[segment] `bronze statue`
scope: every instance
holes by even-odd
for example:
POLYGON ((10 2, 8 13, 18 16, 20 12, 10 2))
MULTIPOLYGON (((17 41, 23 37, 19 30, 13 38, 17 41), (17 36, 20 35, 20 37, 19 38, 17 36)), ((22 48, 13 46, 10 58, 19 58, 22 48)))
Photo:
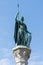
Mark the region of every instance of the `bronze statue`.
POLYGON ((24 17, 22 16, 20 20, 18 19, 19 13, 20 12, 18 12, 15 19, 15 26, 14 35, 14 39, 17 46, 20 45, 21 45, 25 46, 30 47, 31 38, 32 38, 31 34, 32 33, 28 32, 26 24, 22 21, 24 21, 24 17))

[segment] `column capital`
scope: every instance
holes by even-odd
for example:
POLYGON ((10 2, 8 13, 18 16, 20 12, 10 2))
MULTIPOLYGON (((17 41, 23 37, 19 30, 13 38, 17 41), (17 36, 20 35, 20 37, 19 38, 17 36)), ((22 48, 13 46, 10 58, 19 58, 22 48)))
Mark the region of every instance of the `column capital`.
POLYGON ((18 65, 22 65, 20 63, 22 63, 23 64, 24 62, 24 65, 27 64, 29 57, 30 57, 31 49, 24 46, 18 46, 15 48, 13 48, 13 55, 16 61, 16 63, 19 63, 18 65))

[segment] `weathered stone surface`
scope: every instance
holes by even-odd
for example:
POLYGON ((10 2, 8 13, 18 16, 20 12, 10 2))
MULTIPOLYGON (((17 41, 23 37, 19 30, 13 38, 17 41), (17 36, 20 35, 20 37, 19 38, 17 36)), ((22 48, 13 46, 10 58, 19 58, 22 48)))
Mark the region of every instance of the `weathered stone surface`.
POLYGON ((13 55, 16 61, 16 65, 27 65, 28 64, 28 60, 30 56, 31 50, 31 49, 24 46, 18 46, 15 48, 13 48, 13 55))

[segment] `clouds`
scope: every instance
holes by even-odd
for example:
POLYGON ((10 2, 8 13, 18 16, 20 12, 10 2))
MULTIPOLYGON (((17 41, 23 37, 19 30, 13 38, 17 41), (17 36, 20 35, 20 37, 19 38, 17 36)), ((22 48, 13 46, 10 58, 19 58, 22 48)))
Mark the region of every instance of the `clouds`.
POLYGON ((15 63, 11 63, 10 59, 6 58, 0 60, 0 65, 15 65, 15 63))
POLYGON ((10 60, 8 59, 1 59, 0 61, 0 65, 11 65, 10 60))
POLYGON ((0 51, 0 65, 14 65, 13 59, 12 50, 10 49, 5 48, 1 48, 0 51))
POLYGON ((43 61, 31 61, 30 60, 29 65, 43 65, 43 61))

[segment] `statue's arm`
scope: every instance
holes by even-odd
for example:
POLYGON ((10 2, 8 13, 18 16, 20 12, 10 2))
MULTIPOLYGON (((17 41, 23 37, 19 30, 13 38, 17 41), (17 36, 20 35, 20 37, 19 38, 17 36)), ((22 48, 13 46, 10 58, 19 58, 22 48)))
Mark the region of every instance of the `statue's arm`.
POLYGON ((15 21, 18 21, 19 13, 19 11, 16 16, 15 21))
POLYGON ((28 32, 31 36, 31 32, 27 31, 27 34, 28 32))

